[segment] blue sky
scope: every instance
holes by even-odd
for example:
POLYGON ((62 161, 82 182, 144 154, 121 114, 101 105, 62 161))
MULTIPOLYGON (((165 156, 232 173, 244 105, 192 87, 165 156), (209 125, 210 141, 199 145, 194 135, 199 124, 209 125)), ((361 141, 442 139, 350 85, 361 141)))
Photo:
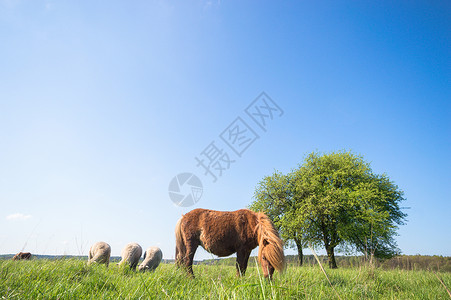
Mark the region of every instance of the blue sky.
MULTIPOLYGON (((23 250, 41 254, 87 254, 90 244, 100 240, 110 243, 115 256, 127 242, 138 242, 144 247, 156 245, 162 248, 165 259, 174 257, 174 225, 181 215, 196 207, 224 210, 235 210, 249 205, 257 182, 277 169, 285 173, 296 167, 308 152, 347 150, 362 154, 376 172, 385 173, 405 192, 408 221, 399 231, 398 244, 404 254, 451 255, 449 170, 451 147, 450 142, 451 4, 445 1, 361 2, 327 1, 314 2, 225 1, 45 1, 0 0, 0 253, 14 253, 23 250), (193 172, 202 181, 204 189, 201 200, 192 207, 178 207, 169 199, 168 186, 173 176, 183 172, 193 172), (259 138, 238 158, 218 137, 239 116, 258 133, 259 138), (203 174, 195 159, 213 141, 235 161, 215 182, 203 174), (264 133, 245 113, 245 109, 263 90, 285 113, 275 116, 264 133)), ((205 252, 198 252, 197 259, 211 257, 205 252)))

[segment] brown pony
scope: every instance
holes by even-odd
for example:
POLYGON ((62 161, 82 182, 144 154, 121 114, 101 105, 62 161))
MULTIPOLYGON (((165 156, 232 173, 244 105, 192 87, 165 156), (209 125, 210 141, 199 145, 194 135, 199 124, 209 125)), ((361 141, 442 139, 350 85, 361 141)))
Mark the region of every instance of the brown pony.
POLYGON ((20 252, 16 254, 12 259, 13 260, 30 260, 32 256, 31 253, 27 252, 20 252))
POLYGON ((264 276, 271 277, 275 269, 282 272, 284 265, 284 261, 283 242, 280 238, 270 219, 262 212, 256 213, 246 209, 243 209, 231 212, 225 212, 202 209, 195 209, 182 216, 177 223, 175 231, 176 235, 176 261, 177 265, 186 267, 190 275, 194 277, 192 266, 196 249, 200 245, 207 251, 220 257, 228 256, 236 252, 237 254, 236 264, 237 270, 237 276, 244 275, 247 267, 249 257, 251 252, 255 247, 259 246, 258 259, 262 267, 264 276))

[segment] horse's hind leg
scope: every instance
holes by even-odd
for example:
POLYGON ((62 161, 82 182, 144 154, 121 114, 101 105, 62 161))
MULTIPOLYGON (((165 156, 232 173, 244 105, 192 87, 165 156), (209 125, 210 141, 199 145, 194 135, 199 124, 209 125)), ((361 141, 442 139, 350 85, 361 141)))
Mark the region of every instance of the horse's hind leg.
POLYGON ((185 265, 190 276, 194 278, 194 274, 192 268, 194 256, 197 249, 199 245, 199 243, 197 242, 191 241, 193 242, 188 242, 186 246, 186 252, 187 254, 185 258, 185 265))
POLYGON ((236 262, 237 274, 238 277, 243 276, 244 276, 247 268, 248 261, 251 251, 249 250, 241 250, 237 251, 237 258, 236 262))
POLYGON ((187 255, 187 250, 185 245, 182 246, 184 247, 179 247, 179 245, 177 245, 176 248, 175 261, 176 259, 175 263, 177 267, 186 267, 188 258, 187 255))

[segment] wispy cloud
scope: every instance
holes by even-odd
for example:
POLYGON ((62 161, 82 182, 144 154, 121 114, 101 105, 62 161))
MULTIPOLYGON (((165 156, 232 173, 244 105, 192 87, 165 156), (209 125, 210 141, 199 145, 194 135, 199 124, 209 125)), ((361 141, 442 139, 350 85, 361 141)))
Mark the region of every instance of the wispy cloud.
POLYGON ((19 0, 2 0, 0 1, 0 5, 1 5, 7 8, 13 8, 20 4, 21 1, 19 0))
POLYGON ((6 216, 6 219, 9 220, 26 220, 31 218, 32 217, 31 215, 27 215, 20 213, 16 213, 14 214, 13 214, 6 216))
POLYGON ((204 10, 207 9, 209 9, 213 7, 214 6, 219 6, 221 4, 221 0, 214 1, 212 0, 207 0, 204 4, 204 10))
POLYGON ((45 7, 47 11, 53 10, 55 7, 55 2, 52 0, 48 1, 45 2, 45 7))

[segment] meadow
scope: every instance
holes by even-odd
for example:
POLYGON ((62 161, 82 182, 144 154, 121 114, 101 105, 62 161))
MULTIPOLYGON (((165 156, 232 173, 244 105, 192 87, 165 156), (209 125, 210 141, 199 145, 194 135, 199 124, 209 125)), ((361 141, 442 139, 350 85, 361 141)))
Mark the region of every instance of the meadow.
POLYGON ((386 270, 369 266, 363 266, 351 268, 326 269, 329 281, 317 264, 300 267, 290 264, 283 274, 276 273, 272 281, 265 280, 261 275, 261 269, 257 268, 255 258, 250 258, 248 271, 244 277, 236 278, 234 266, 221 264, 213 265, 194 265, 195 279, 189 279, 182 270, 176 269, 174 265, 166 263, 160 265, 154 273, 141 273, 119 268, 113 262, 108 269, 103 265, 87 265, 85 261, 77 259, 61 259, 57 260, 41 259, 22 261, 0 260, 0 299, 212 299, 447 299, 451 297, 445 287, 451 287, 451 273, 420 270, 386 270))

